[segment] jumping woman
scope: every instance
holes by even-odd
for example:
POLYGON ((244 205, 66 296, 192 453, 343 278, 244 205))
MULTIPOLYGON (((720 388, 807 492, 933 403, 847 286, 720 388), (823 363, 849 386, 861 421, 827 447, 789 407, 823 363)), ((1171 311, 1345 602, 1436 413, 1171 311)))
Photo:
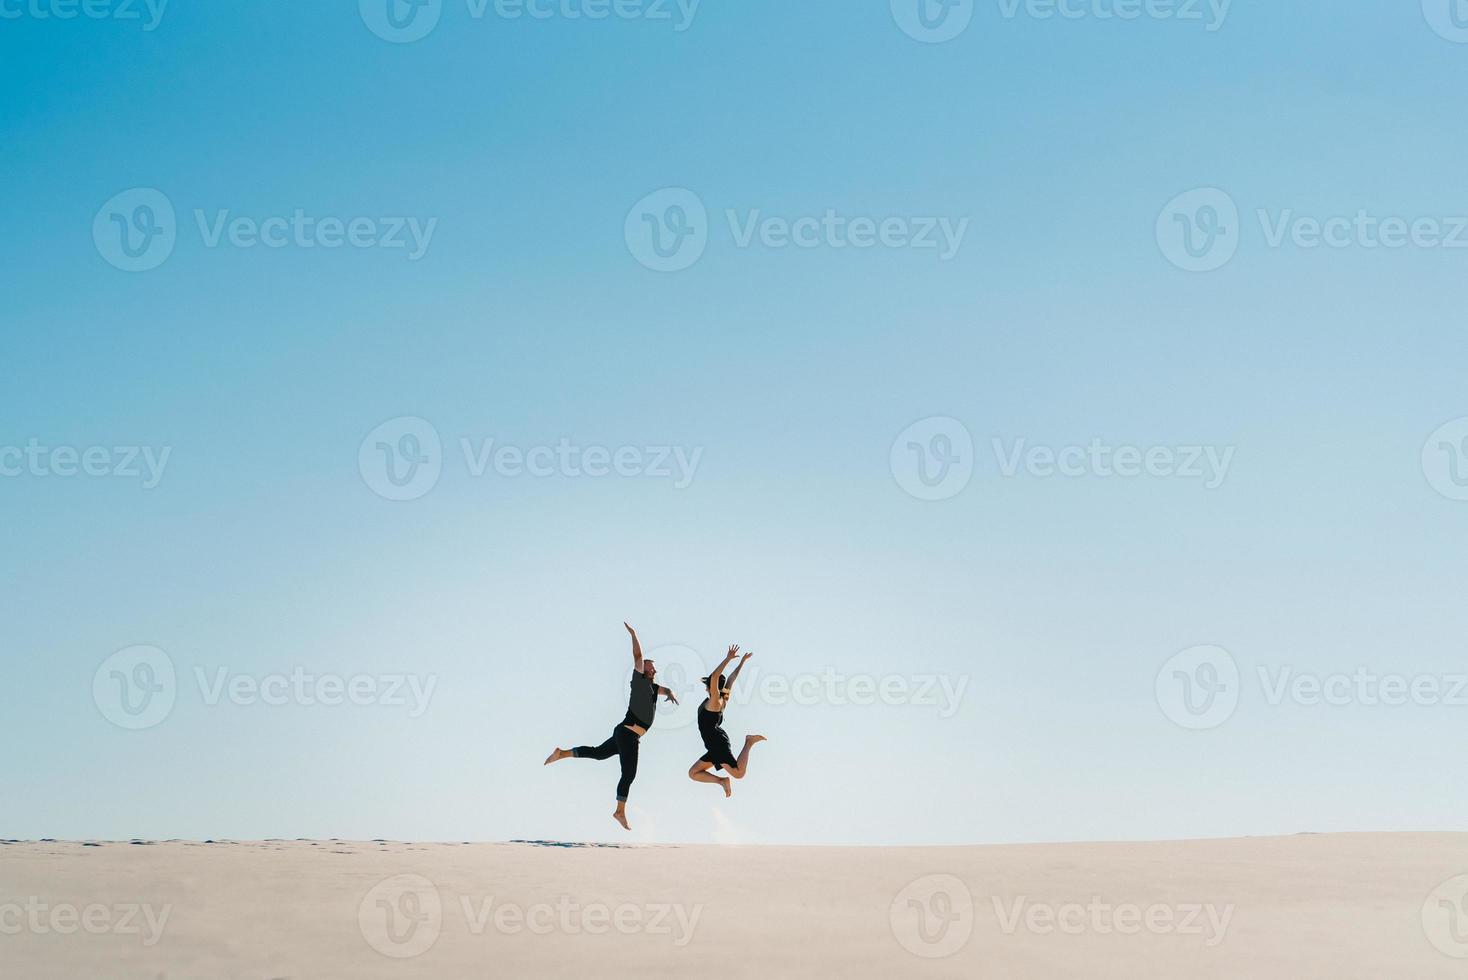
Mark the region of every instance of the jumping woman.
POLYGON ((689 777, 696 781, 721 785, 727 798, 732 795, 731 779, 742 779, 748 771, 750 749, 754 745, 767 739, 761 735, 748 735, 738 759, 733 755, 729 738, 723 729, 723 714, 733 687, 744 665, 753 654, 745 653, 727 682, 723 676, 724 669, 740 655, 738 645, 729 648, 725 659, 711 675, 703 679, 707 695, 698 712, 699 731, 707 751, 689 770, 689 777), (712 775, 711 769, 722 770, 728 774, 723 777, 712 775))
POLYGON ((620 757, 621 777, 617 787, 617 806, 613 816, 626 830, 630 830, 625 811, 629 790, 637 772, 640 738, 653 726, 659 694, 674 704, 679 703, 672 691, 654 684, 656 669, 652 660, 644 660, 637 635, 633 628, 624 623, 632 641, 632 652, 635 671, 631 680, 629 704, 626 716, 604 743, 597 747, 581 746, 568 750, 557 748, 545 761, 545 765, 571 757, 606 761, 614 755, 620 757))

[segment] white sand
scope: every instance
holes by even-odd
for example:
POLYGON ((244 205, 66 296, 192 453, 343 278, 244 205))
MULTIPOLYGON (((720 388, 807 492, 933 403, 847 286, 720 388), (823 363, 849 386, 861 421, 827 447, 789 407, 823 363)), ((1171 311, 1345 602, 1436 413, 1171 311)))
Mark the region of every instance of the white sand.
POLYGON ((1201 842, 921 848, 813 848, 627 847, 304 842, 115 844, 27 843, 0 845, 0 976, 30 980, 268 978, 716 977, 773 979, 796 976, 1038 978, 1454 978, 1468 977, 1468 939, 1468 878, 1433 891, 1468 870, 1468 834, 1306 836, 1201 842))

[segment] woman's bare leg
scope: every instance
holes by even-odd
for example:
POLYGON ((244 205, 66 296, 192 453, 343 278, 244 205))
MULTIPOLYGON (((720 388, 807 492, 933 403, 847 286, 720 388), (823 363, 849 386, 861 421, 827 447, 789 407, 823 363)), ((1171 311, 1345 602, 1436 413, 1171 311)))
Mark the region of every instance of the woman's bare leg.
POLYGON ((765 736, 759 735, 748 735, 745 744, 738 758, 736 767, 726 770, 734 779, 743 779, 748 771, 749 758, 751 747, 755 744, 767 740, 765 736))
POLYGON ((711 774, 712 764, 704 761, 698 761, 690 768, 689 773, 690 778, 696 781, 720 785, 724 790, 726 798, 732 796, 731 780, 727 777, 718 777, 711 774))

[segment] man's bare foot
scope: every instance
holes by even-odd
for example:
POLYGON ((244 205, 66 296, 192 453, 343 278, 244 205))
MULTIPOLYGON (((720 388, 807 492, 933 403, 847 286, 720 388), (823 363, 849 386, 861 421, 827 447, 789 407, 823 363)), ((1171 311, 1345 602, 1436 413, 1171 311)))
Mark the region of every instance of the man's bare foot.
POLYGON ((746 740, 747 744, 755 744, 768 740, 764 735, 747 735, 746 740))
POLYGON ((626 830, 630 831, 630 826, 623 812, 621 811, 616 811, 613 815, 619 824, 626 830))
POLYGON ((557 748, 553 752, 545 761, 544 765, 548 765, 554 762, 559 761, 572 755, 568 750, 557 748))
POLYGON ((720 777, 717 781, 722 785, 726 798, 732 797, 732 780, 728 777, 720 777))

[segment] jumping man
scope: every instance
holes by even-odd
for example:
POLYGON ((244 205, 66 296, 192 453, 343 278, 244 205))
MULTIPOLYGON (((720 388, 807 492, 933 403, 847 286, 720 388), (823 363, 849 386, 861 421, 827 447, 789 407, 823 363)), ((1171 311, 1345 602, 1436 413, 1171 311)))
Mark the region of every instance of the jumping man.
POLYGON ((678 701, 672 690, 655 685, 656 668, 652 660, 644 660, 637 635, 633 628, 624 623, 632 642, 632 653, 635 671, 631 679, 629 704, 626 716, 604 743, 597 747, 581 746, 568 750, 557 748, 545 761, 546 765, 568 758, 606 760, 615 755, 620 759, 621 777, 617 787, 617 806, 613 816, 624 829, 630 830, 625 811, 629 791, 637 773, 640 738, 653 726, 659 694, 676 705, 678 701))

